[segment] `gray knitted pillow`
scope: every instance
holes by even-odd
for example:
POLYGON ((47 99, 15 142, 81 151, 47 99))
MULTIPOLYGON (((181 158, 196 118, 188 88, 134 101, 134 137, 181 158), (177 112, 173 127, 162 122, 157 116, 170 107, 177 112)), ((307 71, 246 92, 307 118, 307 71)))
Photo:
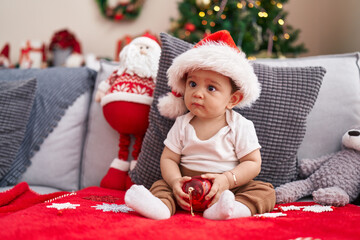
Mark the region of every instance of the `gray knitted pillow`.
POLYGON ((37 86, 37 82, 35 78, 28 80, 22 80, 10 82, 5 81, 0 83, 0 179, 8 172, 13 162, 23 140, 31 109, 32 109, 35 93, 37 86))
MULTIPOLYGON (((325 71, 323 67, 309 67, 297 68, 271 67, 259 64, 254 64, 254 70, 262 85, 261 96, 250 109, 236 110, 248 119, 253 121, 258 135, 259 141, 262 146, 262 171, 256 179, 269 182, 276 186, 295 180, 297 173, 296 154, 305 133, 306 118, 316 100, 325 71)), ((160 115, 157 108, 158 98, 171 90, 167 85, 166 72, 175 57, 194 46, 167 34, 161 33, 162 51, 154 98, 150 114, 149 127, 145 136, 141 152, 136 166, 130 173, 132 180, 137 184, 141 184, 148 188, 157 180, 161 178, 159 160, 164 146, 163 142, 174 121, 165 118, 160 115)))

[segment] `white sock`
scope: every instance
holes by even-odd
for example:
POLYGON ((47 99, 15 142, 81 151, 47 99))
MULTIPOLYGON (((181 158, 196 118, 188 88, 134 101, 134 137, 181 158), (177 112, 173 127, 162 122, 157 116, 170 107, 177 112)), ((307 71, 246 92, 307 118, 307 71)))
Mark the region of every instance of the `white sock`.
POLYGON ((157 220, 166 219, 170 218, 170 211, 168 207, 158 198, 153 195, 148 189, 141 185, 132 185, 130 189, 126 192, 125 197, 125 201, 126 205, 134 210, 138 213, 148 218, 157 220))
POLYGON ((204 211, 203 216, 208 219, 217 220, 224 220, 243 217, 247 217, 251 216, 251 212, 249 208, 245 205, 239 202, 235 201, 235 199, 234 195, 231 191, 227 190, 221 194, 221 195, 218 202, 217 202, 212 206, 204 211))

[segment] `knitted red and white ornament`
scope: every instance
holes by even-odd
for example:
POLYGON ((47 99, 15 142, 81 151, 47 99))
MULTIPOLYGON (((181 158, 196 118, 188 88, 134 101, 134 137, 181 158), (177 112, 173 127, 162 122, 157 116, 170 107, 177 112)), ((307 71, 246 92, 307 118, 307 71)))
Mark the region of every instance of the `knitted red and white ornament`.
POLYGON ((238 108, 249 107, 259 97, 261 89, 260 85, 255 74, 252 66, 246 58, 244 53, 240 51, 237 47, 228 31, 222 30, 209 35, 199 42, 191 49, 176 57, 167 72, 168 78, 168 84, 171 88, 172 92, 164 96, 159 99, 158 107, 160 114, 166 117, 174 119, 178 116, 183 115, 187 110, 182 97, 185 90, 185 79, 186 73, 199 69, 212 70, 230 78, 243 94, 243 98, 236 107, 238 108))
POLYGON ((127 172, 135 167, 141 147, 142 141, 148 126, 148 116, 153 99, 153 95, 161 50, 160 46, 153 36, 147 34, 141 37, 136 38, 123 48, 120 54, 120 65, 107 79, 99 84, 96 99, 100 100, 104 116, 110 126, 120 133, 118 157, 114 159, 109 170, 101 182, 101 187, 123 190, 129 188, 132 184, 131 180, 127 172), (130 143, 130 135, 135 136, 135 141, 132 153, 133 160, 130 164, 127 160, 129 153, 130 143))
POLYGON ((21 69, 36 68, 42 68, 46 66, 47 57, 46 52, 45 44, 39 41, 32 41, 28 40, 21 43, 21 45, 19 63, 21 69))

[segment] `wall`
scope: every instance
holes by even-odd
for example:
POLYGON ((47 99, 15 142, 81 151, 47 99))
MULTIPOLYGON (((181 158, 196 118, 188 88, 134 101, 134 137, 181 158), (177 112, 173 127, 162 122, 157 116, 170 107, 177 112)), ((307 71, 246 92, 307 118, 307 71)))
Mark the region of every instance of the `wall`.
POLYGON ((291 0, 286 4, 284 5, 284 9, 289 13, 287 19, 289 23, 295 28, 301 29, 299 40, 299 42, 304 42, 309 51, 306 55, 331 54, 351 52, 356 51, 360 51, 360 0, 291 0))
MULTIPOLYGON (((148 29, 157 34, 168 29, 170 25, 170 18, 178 16, 176 0, 146 0, 141 15, 133 22, 113 22, 106 19, 101 15, 95 0, 0 0, 0 49, 6 41, 11 43, 11 61, 18 62, 20 43, 26 39, 41 40, 48 44, 54 32, 66 28, 73 32, 82 44, 83 53, 93 53, 98 56, 114 58, 117 40, 128 34, 138 35, 148 29)), ((360 50, 360 29, 359 18, 360 0, 290 0, 283 8, 290 13, 286 19, 289 24, 302 30, 299 42, 304 42, 309 51, 306 55, 312 55, 336 53, 342 53, 360 50)))
POLYGON ((177 5, 175 0, 149 0, 145 1, 141 14, 135 21, 127 22, 114 22, 107 19, 102 16, 95 0, 0 0, 0 49, 6 41, 11 43, 11 61, 18 61, 20 44, 26 39, 41 40, 49 44, 52 36, 56 31, 67 28, 76 35, 77 39, 82 43, 82 48, 84 53, 93 53, 98 56, 114 58, 117 40, 121 38, 126 34, 132 34, 137 35, 142 33, 146 30, 150 30, 155 33, 159 33, 168 29, 170 22, 170 17, 177 14, 177 5))

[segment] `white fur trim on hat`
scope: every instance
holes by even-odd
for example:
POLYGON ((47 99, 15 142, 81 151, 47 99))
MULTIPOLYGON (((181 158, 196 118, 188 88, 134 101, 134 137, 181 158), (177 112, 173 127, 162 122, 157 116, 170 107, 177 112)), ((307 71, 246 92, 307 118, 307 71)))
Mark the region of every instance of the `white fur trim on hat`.
POLYGON ((167 117, 171 119, 175 119, 175 118, 184 114, 188 111, 185 105, 184 101, 182 97, 175 97, 173 93, 169 92, 166 96, 159 98, 159 102, 157 106, 159 111, 161 115, 167 117))
POLYGON ((115 92, 105 95, 101 100, 101 106, 103 106, 111 102, 118 101, 122 101, 138 103, 147 105, 151 105, 153 101, 153 97, 150 97, 146 95, 142 95, 133 93, 123 92, 115 92))
POLYGON ((198 47, 193 48, 175 58, 173 63, 167 71, 169 80, 168 83, 172 90, 180 94, 184 94, 185 88, 185 74, 191 71, 199 69, 210 70, 217 72, 230 78, 234 81, 235 85, 239 87, 243 95, 243 99, 236 107, 238 108, 249 107, 260 95, 261 88, 252 66, 246 58, 244 53, 240 52, 233 48, 221 43, 212 42, 208 42, 198 47))

